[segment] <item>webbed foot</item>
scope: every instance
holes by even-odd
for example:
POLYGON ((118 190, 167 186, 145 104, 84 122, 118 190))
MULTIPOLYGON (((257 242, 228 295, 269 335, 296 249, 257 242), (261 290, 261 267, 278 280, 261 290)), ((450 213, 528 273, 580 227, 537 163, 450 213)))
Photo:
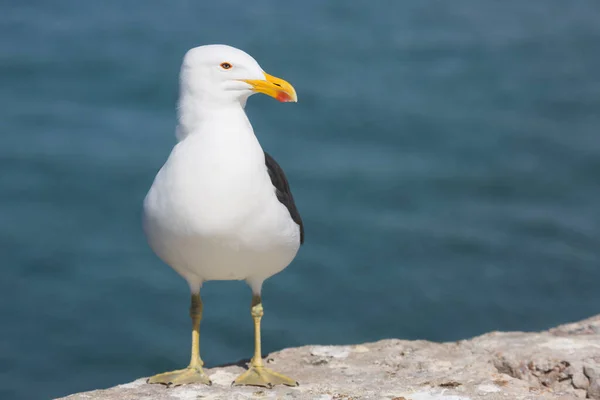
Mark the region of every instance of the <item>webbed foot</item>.
POLYGON ((210 378, 206 374, 201 367, 189 367, 184 369, 162 373, 149 378, 146 383, 155 384, 157 383, 169 386, 167 387, 198 383, 202 384, 211 385, 210 378))
POLYGON ((249 369, 239 376, 232 384, 235 385, 247 385, 271 388, 279 384, 290 386, 299 386, 297 381, 279 373, 273 371, 263 366, 253 366, 251 365, 249 369))

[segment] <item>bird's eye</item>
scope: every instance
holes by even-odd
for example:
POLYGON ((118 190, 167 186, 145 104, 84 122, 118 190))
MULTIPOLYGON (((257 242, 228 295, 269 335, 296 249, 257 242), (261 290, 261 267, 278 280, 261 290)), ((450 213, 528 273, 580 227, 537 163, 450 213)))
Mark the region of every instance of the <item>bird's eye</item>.
POLYGON ((231 64, 227 62, 224 62, 220 64, 221 68, 225 69, 226 70, 233 68, 231 64))

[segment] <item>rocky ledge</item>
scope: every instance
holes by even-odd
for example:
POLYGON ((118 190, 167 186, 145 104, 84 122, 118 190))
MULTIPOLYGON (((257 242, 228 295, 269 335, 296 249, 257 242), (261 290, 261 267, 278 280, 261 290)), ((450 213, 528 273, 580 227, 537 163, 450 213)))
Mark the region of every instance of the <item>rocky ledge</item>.
POLYGON ((242 364, 206 369, 213 382, 212 386, 193 385, 170 388, 163 386, 146 384, 144 378, 108 389, 75 394, 64 398, 71 400, 87 399, 120 400, 154 399, 177 400, 216 399, 302 399, 339 400, 362 399, 415 400, 575 399, 580 398, 600 399, 600 315, 582 321, 565 325, 541 333, 507 332, 493 332, 472 339, 449 343, 440 343, 392 339, 352 346, 308 346, 283 350, 269 355, 267 361, 270 367, 299 380, 300 387, 277 387, 273 389, 246 387, 230 387, 232 380, 244 370, 242 364))

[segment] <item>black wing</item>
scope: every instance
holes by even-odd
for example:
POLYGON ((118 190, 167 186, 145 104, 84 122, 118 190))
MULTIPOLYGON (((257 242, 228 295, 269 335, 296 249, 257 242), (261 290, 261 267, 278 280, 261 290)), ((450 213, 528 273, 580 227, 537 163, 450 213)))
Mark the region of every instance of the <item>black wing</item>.
POLYGON ((300 228, 300 243, 304 243, 304 229, 302 220, 294 201, 285 173, 275 160, 266 152, 264 152, 266 166, 272 183, 276 190, 276 195, 278 199, 288 210, 294 222, 298 224, 300 228))

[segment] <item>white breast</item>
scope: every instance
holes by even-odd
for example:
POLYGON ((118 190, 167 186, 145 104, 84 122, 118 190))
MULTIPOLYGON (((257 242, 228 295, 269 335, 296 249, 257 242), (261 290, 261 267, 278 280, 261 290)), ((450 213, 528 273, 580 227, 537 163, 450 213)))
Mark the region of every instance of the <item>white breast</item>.
POLYGON ((215 280, 245 279, 251 282, 261 281, 285 268, 293 259, 299 247, 299 228, 291 218, 287 209, 277 199, 265 166, 263 151, 246 120, 242 119, 238 124, 228 123, 225 131, 222 126, 213 126, 219 134, 206 134, 211 126, 205 126, 201 133, 189 135, 175 146, 168 160, 158 174, 144 202, 144 226, 150 245, 157 254, 187 280, 192 287, 201 285, 202 281, 215 280))

